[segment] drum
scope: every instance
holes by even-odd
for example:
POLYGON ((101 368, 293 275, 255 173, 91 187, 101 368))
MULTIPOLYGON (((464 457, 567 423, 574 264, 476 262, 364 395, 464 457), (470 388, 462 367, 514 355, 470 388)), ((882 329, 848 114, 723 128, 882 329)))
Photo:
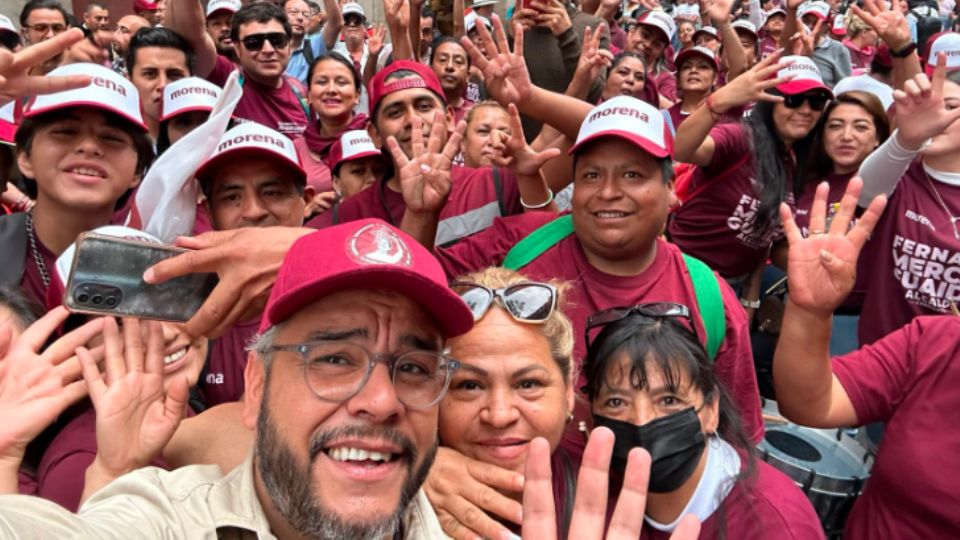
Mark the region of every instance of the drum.
POLYGON ((781 417, 775 402, 766 399, 763 409, 766 433, 758 448, 763 459, 787 475, 806 493, 818 515, 828 538, 838 538, 842 535, 844 523, 852 505, 863 489, 873 463, 874 454, 863 447, 847 430, 835 429, 817 429, 798 426, 781 417))

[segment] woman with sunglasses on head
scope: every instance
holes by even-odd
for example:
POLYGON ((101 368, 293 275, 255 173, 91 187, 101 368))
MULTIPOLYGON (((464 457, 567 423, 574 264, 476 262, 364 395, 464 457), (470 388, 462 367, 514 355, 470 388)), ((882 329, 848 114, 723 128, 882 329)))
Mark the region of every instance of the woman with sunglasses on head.
POLYGON ((815 127, 826 104, 832 96, 830 89, 824 85, 815 64, 807 57, 773 54, 712 94, 678 128, 675 144, 675 159, 696 165, 686 199, 674 213, 668 228, 669 237, 686 253, 700 258, 733 284, 738 285, 767 260, 771 246, 782 237, 777 211, 781 201, 792 205, 794 179, 807 162, 815 127), (749 116, 739 123, 717 124, 725 114, 754 101, 758 103, 749 116))
MULTIPOLYGON (((573 411, 573 331, 570 321, 562 313, 562 296, 554 285, 529 281, 518 273, 504 268, 492 267, 462 277, 450 285, 474 312, 475 324, 471 331, 448 342, 451 354, 461 363, 440 406, 439 435, 442 448, 424 487, 447 533, 457 537, 454 513, 447 506, 458 504, 451 488, 476 482, 467 471, 482 464, 504 475, 523 474, 530 442, 537 437, 544 437, 550 445, 552 456, 551 464, 558 530, 566 538, 580 453, 567 453, 560 441, 573 411)), ((492 485, 515 511, 497 520, 518 535, 521 528, 509 518, 519 512, 519 488, 503 489, 492 485)))
POLYGON ((593 336, 583 368, 586 379, 585 389, 592 406, 594 426, 608 427, 615 435, 610 488, 611 495, 618 491, 629 450, 639 446, 649 451, 652 459, 643 537, 653 540, 666 539, 685 514, 694 514, 702 523, 701 538, 760 539, 819 539, 825 537, 819 521, 806 496, 787 476, 753 456, 753 446, 742 433, 738 411, 716 376, 691 322, 688 307, 677 304, 660 303, 610 309, 592 315, 587 323, 587 339, 593 336))

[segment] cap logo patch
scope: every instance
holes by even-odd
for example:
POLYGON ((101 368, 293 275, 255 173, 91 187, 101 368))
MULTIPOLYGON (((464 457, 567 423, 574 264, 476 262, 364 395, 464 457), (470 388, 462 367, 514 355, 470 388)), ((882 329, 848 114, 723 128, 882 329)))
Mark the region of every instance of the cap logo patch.
POLYGON ((347 254, 356 262, 362 265, 389 265, 409 267, 412 263, 410 251, 405 243, 395 232, 385 225, 380 223, 372 223, 357 230, 347 241, 347 254))

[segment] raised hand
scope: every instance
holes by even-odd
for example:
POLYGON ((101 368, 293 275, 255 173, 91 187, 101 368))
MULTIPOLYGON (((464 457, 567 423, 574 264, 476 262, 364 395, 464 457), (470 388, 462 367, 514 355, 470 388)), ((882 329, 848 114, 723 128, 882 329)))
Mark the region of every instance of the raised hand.
POLYGON ((790 38, 792 43, 793 49, 792 51, 794 55, 798 55, 812 57, 815 49, 815 38, 819 33, 824 23, 824 20, 818 20, 815 26, 812 30, 808 30, 805 26, 801 24, 797 32, 790 38))
POLYGON ((837 212, 826 231, 827 199, 830 186, 825 182, 818 185, 810 215, 810 235, 804 238, 788 206, 781 203, 780 213, 789 247, 788 256, 788 282, 791 303, 806 310, 828 316, 843 302, 853 288, 856 275, 856 262, 862 248, 880 217, 886 204, 886 197, 882 195, 875 198, 856 223, 851 227, 857 207, 857 203, 863 183, 859 176, 850 180, 837 212))
POLYGON ((555 36, 559 36, 572 27, 572 23, 565 5, 559 0, 538 0, 533 3, 539 13, 535 17, 536 25, 548 28, 555 36))
POLYGON ((777 102, 782 101, 784 97, 765 92, 792 79, 792 76, 780 77, 775 76, 780 70, 790 65, 790 61, 780 61, 784 51, 778 50, 755 65, 750 69, 734 79, 713 94, 712 99, 715 110, 721 113, 733 108, 755 101, 764 101, 777 102))
POLYGON ((372 35, 367 40, 368 54, 370 58, 377 58, 382 49, 385 42, 386 34, 387 30, 385 24, 381 23, 376 26, 372 35))
POLYGON ((482 51, 467 37, 461 38, 461 42, 470 55, 474 64, 483 74, 485 86, 489 94, 504 106, 509 103, 521 103, 530 98, 533 88, 523 55, 523 29, 518 23, 515 27, 514 47, 511 53, 503 27, 498 16, 494 14, 492 18, 494 33, 493 39, 484 25, 480 24, 476 27, 483 42, 484 50, 482 51))
POLYGON ((560 155, 561 151, 557 148, 549 148, 541 152, 537 152, 526 143, 519 113, 515 105, 511 103, 508 107, 510 117, 511 131, 508 139, 501 131, 494 132, 494 137, 505 137, 502 142, 504 151, 493 157, 491 161, 498 166, 509 168, 518 176, 529 176, 538 175, 541 168, 546 162, 560 155))
POLYGON ((436 112, 426 144, 423 135, 423 121, 418 117, 414 117, 412 122, 411 149, 413 155, 408 157, 400 147, 396 139, 392 136, 388 138, 387 145, 396 165, 402 193, 408 211, 415 213, 430 214, 439 214, 445 203, 451 187, 450 173, 452 162, 459 150, 466 124, 461 121, 444 145, 443 138, 446 126, 442 113, 436 112))
POLYGON ((102 331, 103 319, 96 319, 62 336, 41 352, 44 344, 70 314, 64 307, 57 307, 29 327, 16 340, 10 340, 10 328, 0 328, 0 341, 6 341, 6 354, 0 358, 0 421, 0 461, 4 467, 18 467, 27 445, 49 425, 69 406, 88 394, 86 385, 81 378, 81 363, 74 355, 75 348, 86 344, 102 331))
POLYGON ((906 0, 891 0, 889 8, 884 1, 876 0, 864 0, 864 9, 854 3, 849 6, 854 14, 872 27, 892 51, 898 51, 909 45, 912 41, 908 23, 901 9, 902 2, 906 0))
POLYGON ((585 28, 580 58, 573 78, 585 79, 590 84, 600 76, 601 69, 604 67, 611 67, 614 56, 610 51, 600 47, 600 42, 604 25, 599 25, 593 32, 589 26, 585 28))
POLYGON ((730 22, 732 15, 733 0, 700 0, 700 11, 706 13, 709 17, 711 22, 715 26, 725 22, 730 22))
MULTIPOLYGON (((649 454, 641 448, 633 449, 629 454, 622 487, 608 529, 604 532, 607 507, 609 469, 614 441, 613 433, 609 429, 600 427, 591 432, 584 454, 578 478, 574 505, 568 538, 590 540, 634 540, 639 537, 643 523, 651 459, 649 454)), ((526 466, 523 499, 523 539, 557 538, 555 511, 552 487, 549 444, 541 437, 530 442, 526 466)), ((686 515, 671 536, 671 540, 696 540, 700 531, 700 522, 692 515, 686 515)))
POLYGON ((79 41, 85 39, 80 29, 71 29, 40 43, 27 47, 16 53, 11 52, 4 48, 0 48, 0 104, 4 104, 24 96, 58 92, 83 87, 90 83, 90 78, 86 76, 28 76, 29 69, 37 66, 63 52, 79 41))
POLYGON ((912 79, 905 81, 903 89, 894 91, 894 99, 898 118, 910 120, 898 122, 897 140, 907 149, 918 149, 926 140, 942 134, 955 122, 960 118, 960 108, 948 108, 945 102, 943 90, 946 74, 946 53, 940 52, 936 60, 937 62, 931 82, 923 73, 918 74, 912 79))

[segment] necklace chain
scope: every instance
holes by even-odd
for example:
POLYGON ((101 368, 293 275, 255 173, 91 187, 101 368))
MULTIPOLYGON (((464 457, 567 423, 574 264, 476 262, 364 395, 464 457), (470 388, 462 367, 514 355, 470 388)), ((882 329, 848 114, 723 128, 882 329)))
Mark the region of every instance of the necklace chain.
POLYGON ((26 216, 26 228, 30 247, 34 261, 38 269, 45 288, 49 288, 51 279, 46 266, 38 250, 34 228, 33 215, 32 209, 26 216))
POLYGON ((956 222, 960 221, 960 217, 954 216, 951 212, 931 179, 929 174, 925 174, 926 179, 940 206, 949 218, 951 222, 955 239, 960 240, 960 231, 956 222))

